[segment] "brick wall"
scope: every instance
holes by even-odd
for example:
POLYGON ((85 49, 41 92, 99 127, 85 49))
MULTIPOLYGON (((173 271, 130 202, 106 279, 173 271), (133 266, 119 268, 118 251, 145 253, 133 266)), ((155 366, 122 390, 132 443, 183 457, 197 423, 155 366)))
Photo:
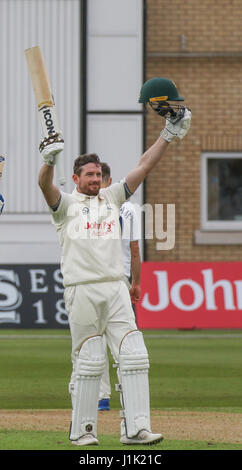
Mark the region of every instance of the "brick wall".
MULTIPOLYGON (((242 260, 242 245, 194 245, 194 231, 200 228, 200 181, 201 153, 205 151, 242 151, 242 57, 230 56, 228 52, 237 53, 242 52, 242 37, 241 33, 242 15, 242 2, 238 0, 219 0, 215 2, 207 0, 187 0, 183 2, 176 0, 147 0, 146 5, 146 80, 155 76, 169 77, 176 83, 180 94, 186 98, 186 105, 192 109, 193 116, 191 129, 183 141, 170 144, 168 151, 163 159, 146 180, 146 201, 152 204, 167 203, 176 204, 176 247, 170 251, 157 251, 155 240, 146 240, 146 260, 153 261, 203 261, 242 260), (183 52, 227 52, 228 57, 154 57, 153 53, 181 52, 182 44, 187 46, 183 52), (185 41, 181 42, 181 35, 186 37, 185 41)), ((151 110, 147 108, 146 123, 146 148, 154 142, 163 126, 164 121, 151 110)))
POLYGON ((148 51, 179 51, 181 48, 181 35, 184 34, 187 40, 187 50, 192 51, 241 51, 242 46, 241 25, 241 19, 242 7, 241 0, 146 0, 147 10, 147 47, 148 51))

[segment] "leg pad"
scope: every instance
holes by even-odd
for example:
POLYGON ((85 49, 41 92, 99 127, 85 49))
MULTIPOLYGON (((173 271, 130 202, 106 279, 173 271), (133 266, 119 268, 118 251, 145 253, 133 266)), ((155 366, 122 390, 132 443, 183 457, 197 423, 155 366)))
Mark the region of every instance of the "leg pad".
POLYGON ((129 333, 123 339, 120 347, 119 362, 119 377, 121 388, 121 393, 123 405, 124 417, 124 423, 127 437, 135 436, 142 429, 150 430, 150 415, 149 392, 148 372, 149 366, 148 354, 144 342, 142 333, 136 330, 129 333))
POLYGON ((103 372, 105 364, 105 351, 103 343, 103 338, 100 336, 95 336, 87 339, 83 344, 76 359, 75 370, 75 375, 72 374, 72 379, 70 387, 70 391, 72 398, 73 407, 72 414, 72 422, 70 436, 70 440, 77 440, 82 436, 89 433, 96 437, 97 435, 97 421, 98 399, 101 376, 103 372))

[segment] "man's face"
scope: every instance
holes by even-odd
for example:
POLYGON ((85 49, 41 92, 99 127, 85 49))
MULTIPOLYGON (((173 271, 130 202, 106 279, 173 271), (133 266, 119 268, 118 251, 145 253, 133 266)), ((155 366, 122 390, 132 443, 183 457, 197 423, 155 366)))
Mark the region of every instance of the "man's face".
POLYGON ((82 166, 82 170, 79 176, 75 174, 73 176, 73 180, 76 185, 78 192, 86 194, 90 196, 94 196, 98 195, 100 188, 101 188, 102 178, 101 166, 94 163, 88 163, 82 166))

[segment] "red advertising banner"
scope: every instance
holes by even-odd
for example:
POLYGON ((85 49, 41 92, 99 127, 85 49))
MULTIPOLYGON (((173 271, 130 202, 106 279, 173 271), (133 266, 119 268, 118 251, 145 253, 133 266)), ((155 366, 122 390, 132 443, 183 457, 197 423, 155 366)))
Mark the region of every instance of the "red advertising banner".
POLYGON ((196 329, 211 329, 242 328, 242 262, 143 262, 141 273, 141 287, 142 297, 136 308, 137 326, 142 329, 196 329))

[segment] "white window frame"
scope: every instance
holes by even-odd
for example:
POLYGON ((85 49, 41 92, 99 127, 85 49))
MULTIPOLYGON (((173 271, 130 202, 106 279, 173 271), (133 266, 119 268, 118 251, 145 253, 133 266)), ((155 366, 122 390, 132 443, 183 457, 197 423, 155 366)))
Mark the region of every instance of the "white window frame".
POLYGON ((242 221, 209 221, 207 211, 207 199, 208 201, 207 185, 208 181, 207 180, 207 162, 209 158, 215 158, 219 159, 226 158, 226 159, 233 158, 233 159, 237 158, 242 159, 242 152, 204 152, 201 156, 201 230, 220 231, 242 231, 242 221))

